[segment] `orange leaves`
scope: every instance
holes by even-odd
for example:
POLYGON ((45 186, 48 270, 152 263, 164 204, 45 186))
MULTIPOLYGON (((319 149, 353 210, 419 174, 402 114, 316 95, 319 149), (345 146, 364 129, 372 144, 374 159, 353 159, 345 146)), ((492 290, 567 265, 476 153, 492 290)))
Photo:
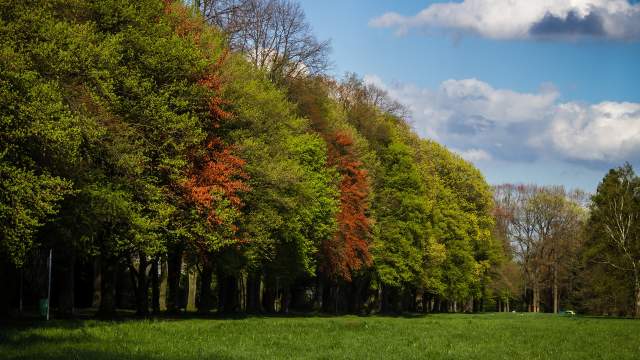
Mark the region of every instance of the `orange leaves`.
POLYGON ((343 148, 353 145, 353 140, 350 135, 344 132, 339 132, 334 135, 334 140, 336 144, 343 148))
POLYGON ((193 16, 190 11, 184 4, 171 0, 165 0, 164 12, 167 14, 176 34, 181 37, 191 39, 193 43, 200 47, 204 55, 211 59, 215 55, 219 55, 209 66, 203 76, 197 83, 213 94, 207 100, 208 109, 213 120, 212 124, 213 128, 217 128, 221 125, 217 122, 231 117, 231 113, 222 108, 228 103, 217 94, 221 92, 223 83, 220 74, 220 70, 229 55, 229 51, 226 47, 220 54, 214 49, 209 48, 210 44, 206 44, 206 41, 200 41, 206 29, 206 25, 202 19, 193 16))
POLYGON ((224 104, 225 105, 229 103, 219 96, 212 94, 221 92, 222 86, 222 80, 217 71, 225 60, 228 53, 226 50, 222 56, 209 72, 198 83, 212 93, 207 102, 209 113, 213 121, 213 127, 215 128, 219 127, 219 121, 231 118, 231 113, 223 109, 224 104))
MULTIPOLYGON (((187 201, 193 204, 198 210, 206 215, 208 223, 217 227, 221 234, 235 234, 237 230, 233 213, 237 213, 242 206, 240 193, 250 190, 246 183, 248 177, 244 170, 245 161, 233 153, 233 148, 225 144, 218 133, 222 121, 231 117, 231 113, 223 108, 228 102, 221 97, 223 82, 220 72, 223 63, 228 55, 228 50, 224 50, 220 56, 208 66, 205 73, 198 83, 206 92, 207 117, 212 127, 207 129, 208 135, 206 140, 201 149, 193 149, 190 157, 191 165, 187 172, 187 180, 181 184, 187 201)), ((180 37, 190 39, 211 60, 217 53, 205 39, 206 25, 201 18, 193 16, 188 8, 183 3, 170 0, 164 0, 165 5, 164 10, 176 34, 180 37)))
POLYGON ((165 14, 170 15, 170 19, 172 20, 172 24, 177 35, 181 37, 191 37, 196 44, 200 42, 201 35, 204 30, 204 23, 192 15, 187 7, 180 3, 173 0, 164 0, 165 5, 164 10, 165 14))
POLYGON ((248 177, 243 170, 245 161, 233 154, 230 147, 225 147, 221 140, 216 137, 208 142, 205 155, 195 162, 188 174, 188 179, 183 185, 187 192, 189 199, 195 204, 198 209, 207 213, 207 220, 213 224, 220 225, 224 222, 216 212, 217 205, 226 200, 232 208, 239 209, 242 205, 239 193, 250 190, 245 182, 248 177))
POLYGON ((330 160, 337 168, 342 177, 340 185, 340 210, 337 216, 338 230, 333 238, 323 244, 323 254, 325 258, 323 269, 331 278, 339 278, 350 281, 352 273, 371 264, 371 256, 369 252, 369 240, 371 236, 371 224, 369 219, 366 215, 369 205, 368 199, 370 191, 368 180, 368 172, 362 168, 362 163, 356 159, 352 148, 353 140, 349 134, 342 132, 334 133, 330 143, 330 160))

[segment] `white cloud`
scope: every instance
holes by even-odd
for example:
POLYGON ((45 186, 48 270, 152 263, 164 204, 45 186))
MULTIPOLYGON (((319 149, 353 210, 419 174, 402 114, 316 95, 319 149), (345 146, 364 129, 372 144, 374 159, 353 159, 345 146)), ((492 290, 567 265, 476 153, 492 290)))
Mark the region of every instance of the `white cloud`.
POLYGON ((392 98, 407 106, 411 112, 414 126, 421 135, 435 139, 452 148, 469 161, 502 160, 533 160, 543 157, 581 161, 595 161, 613 163, 640 158, 640 103, 603 102, 596 104, 583 104, 574 102, 560 103, 558 90, 548 84, 535 93, 519 92, 506 89, 497 89, 486 83, 476 79, 446 80, 436 89, 428 89, 400 83, 389 85, 377 76, 365 76, 365 82, 386 90, 392 98))
POLYGON ((525 39, 530 38, 573 39, 583 37, 598 37, 614 39, 640 39, 640 4, 631 5, 627 0, 465 0, 461 2, 433 3, 414 16, 405 16, 392 12, 387 13, 370 21, 372 27, 395 28, 400 35, 413 28, 432 29, 438 28, 461 32, 473 33, 493 39, 525 39))
POLYGON ((482 149, 470 149, 463 151, 455 149, 451 149, 457 153, 466 160, 473 162, 492 160, 492 156, 486 151, 482 149))
POLYGON ((467 79, 463 80, 448 80, 442 83, 438 92, 440 104, 455 109, 463 114, 468 116, 475 115, 503 122, 514 122, 535 121, 540 119, 554 102, 559 95, 555 88, 548 86, 543 87, 539 93, 521 93, 510 90, 495 89, 488 84, 476 79, 467 79))
POLYGON ((572 159, 606 161, 625 160, 640 153, 640 104, 634 103, 603 102, 595 105, 587 105, 575 103, 560 104, 556 110, 547 133, 554 147, 572 159))
POLYGON ((374 85, 387 91, 390 96, 407 106, 413 114, 413 118, 423 135, 438 139, 442 132, 450 131, 452 126, 457 126, 462 132, 480 132, 488 126, 498 125, 503 126, 516 123, 530 123, 540 121, 547 117, 559 95, 558 91, 551 85, 543 86, 538 93, 523 93, 505 89, 496 89, 486 83, 476 79, 446 80, 435 90, 419 88, 413 85, 400 84, 388 85, 377 76, 368 75, 363 79, 366 83, 374 85))

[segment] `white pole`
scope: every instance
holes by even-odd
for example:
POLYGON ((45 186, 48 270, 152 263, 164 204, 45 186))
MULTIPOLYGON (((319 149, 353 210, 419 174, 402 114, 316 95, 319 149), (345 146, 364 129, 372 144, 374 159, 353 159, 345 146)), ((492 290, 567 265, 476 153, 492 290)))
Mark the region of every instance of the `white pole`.
POLYGON ((49 272, 48 277, 48 288, 47 305, 47 309, 46 320, 48 321, 50 317, 50 305, 51 287, 52 257, 52 249, 50 249, 49 257, 48 262, 48 268, 49 272))

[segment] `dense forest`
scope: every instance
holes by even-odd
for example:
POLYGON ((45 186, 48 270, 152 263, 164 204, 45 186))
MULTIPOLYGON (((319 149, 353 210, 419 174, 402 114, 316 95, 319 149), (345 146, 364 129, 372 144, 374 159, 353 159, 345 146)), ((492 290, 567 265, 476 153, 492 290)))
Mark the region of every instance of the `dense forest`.
POLYGON ((609 171, 593 196, 559 187, 527 185, 490 185, 473 165, 434 141, 420 138, 410 126, 409 110, 353 73, 336 80, 328 75, 330 43, 316 39, 299 5, 287 0, 131 1, 119 0, 30 0, 0 2, 0 315, 37 307, 38 299, 47 297, 47 260, 52 251, 52 308, 57 316, 73 315, 78 308, 95 308, 100 316, 114 316, 117 309, 135 310, 138 315, 163 312, 236 313, 281 312, 376 313, 508 311, 557 312, 568 309, 606 315, 640 315, 640 181, 629 164, 609 171))

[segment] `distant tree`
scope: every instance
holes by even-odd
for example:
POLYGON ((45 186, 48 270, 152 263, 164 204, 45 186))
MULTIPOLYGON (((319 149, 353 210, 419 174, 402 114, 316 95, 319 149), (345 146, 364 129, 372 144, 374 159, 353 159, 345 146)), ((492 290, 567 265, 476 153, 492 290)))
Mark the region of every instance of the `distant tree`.
POLYGON ((342 81, 341 85, 338 89, 338 95, 341 101, 348 106, 352 106, 359 103, 368 105, 372 108, 392 115, 402 119, 408 119, 410 115, 409 109, 396 100, 392 99, 389 95, 387 91, 376 86, 374 84, 366 83, 357 75, 353 73, 347 73, 342 81))
POLYGON ((495 196, 498 212, 498 220, 512 245, 516 260, 520 263, 525 279, 532 292, 530 311, 540 312, 541 290, 545 278, 550 277, 551 284, 553 313, 560 310, 560 280, 568 270, 566 265, 576 256, 576 242, 580 241, 584 222, 584 211, 576 199, 571 197, 562 187, 526 185, 513 185, 507 184, 495 187, 495 196))
POLYGON ((587 243, 589 249, 587 253, 590 261, 604 264, 614 271, 618 272, 628 278, 634 295, 633 311, 636 317, 640 317, 640 179, 635 173, 631 165, 627 163, 623 166, 610 170, 599 185, 596 193, 592 199, 591 215, 589 221, 589 228, 591 236, 587 243))
POLYGON ((205 0, 195 2, 196 6, 200 9, 207 20, 218 26, 227 33, 232 48, 245 54, 255 66, 268 72, 273 80, 323 73, 329 66, 328 54, 330 49, 329 41, 318 41, 313 33, 300 4, 294 1, 285 0, 205 0))

